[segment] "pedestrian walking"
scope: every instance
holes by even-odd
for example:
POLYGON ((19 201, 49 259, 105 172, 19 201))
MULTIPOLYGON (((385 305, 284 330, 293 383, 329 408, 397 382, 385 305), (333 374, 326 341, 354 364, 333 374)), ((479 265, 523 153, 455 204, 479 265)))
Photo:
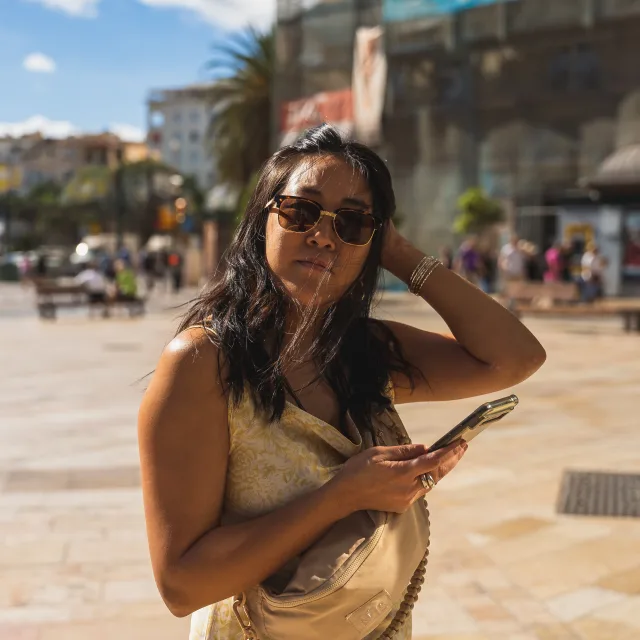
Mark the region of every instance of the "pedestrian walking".
POLYGON ((545 282, 553 283, 562 281, 565 267, 565 259, 561 242, 555 242, 545 253, 545 257, 546 269, 543 276, 545 282))
POLYGON ((177 250, 173 250, 168 256, 168 267, 171 280, 173 293, 179 293, 182 287, 183 279, 183 259, 182 254, 177 250))
POLYGON ((527 257, 520 245, 520 240, 518 236, 513 234, 509 242, 502 247, 499 256, 498 264, 501 277, 504 282, 522 281, 526 275, 526 269, 527 257))
POLYGON ((408 444, 393 404, 447 400, 495 392, 527 379, 545 360, 544 348, 512 313, 398 234, 393 223, 395 199, 388 167, 369 147, 343 140, 335 128, 323 124, 274 154, 264 166, 227 256, 225 274, 205 288, 186 314, 173 341, 165 349, 145 395, 139 415, 139 441, 149 546, 157 584, 169 609, 177 616, 192 614, 190 640, 238 640, 264 637, 267 616, 270 637, 331 638, 411 638, 411 609, 424 572, 423 543, 429 532, 423 498, 454 469, 467 448, 463 443, 430 453, 423 444, 408 444), (443 317, 455 337, 450 338, 401 323, 374 319, 369 314, 382 267, 388 270, 443 317), (400 530, 413 533, 385 555, 375 536, 392 543, 400 530), (392 528, 377 527, 380 518, 391 519, 392 528), (367 555, 357 555, 365 539, 367 555), (408 590, 404 578, 414 576, 408 590))
POLYGON ((459 248, 458 255, 455 262, 455 269, 457 273, 470 282, 477 285, 479 283, 481 264, 481 259, 480 254, 477 248, 477 240, 474 236, 463 241, 459 248))
POLYGON ((603 296, 603 289, 604 271, 608 261, 601 254, 596 243, 590 243, 587 248, 581 259, 582 300, 586 302, 591 302, 603 296))

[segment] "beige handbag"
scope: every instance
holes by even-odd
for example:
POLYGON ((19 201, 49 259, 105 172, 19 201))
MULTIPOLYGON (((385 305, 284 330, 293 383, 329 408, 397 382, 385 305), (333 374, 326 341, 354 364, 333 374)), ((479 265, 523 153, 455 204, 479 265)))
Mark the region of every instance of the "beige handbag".
MULTIPOLYGON (((338 522, 303 554, 286 585, 276 588, 268 581, 234 598, 233 610, 247 640, 362 640, 383 624, 397 602, 402 601, 399 610, 378 639, 387 640, 394 637, 402 627, 415 604, 425 576, 429 541, 429 514, 426 500, 417 500, 405 514, 374 511, 359 511, 338 522)), ((375 445, 410 444, 410 440, 396 411, 390 408, 374 420, 375 445)))

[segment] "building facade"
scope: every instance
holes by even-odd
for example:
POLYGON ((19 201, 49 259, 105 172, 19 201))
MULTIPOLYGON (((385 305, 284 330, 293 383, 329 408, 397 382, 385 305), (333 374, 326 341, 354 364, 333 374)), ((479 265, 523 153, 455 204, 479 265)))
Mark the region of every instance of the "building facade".
POLYGON ((21 190, 26 193, 35 186, 47 182, 66 185, 80 169, 87 166, 100 166, 114 169, 120 161, 127 161, 127 147, 132 146, 135 150, 135 158, 140 156, 140 143, 126 143, 112 133, 75 136, 61 139, 41 138, 23 153, 19 163, 22 174, 21 190))
POLYGON ((354 35, 359 26, 382 26, 388 72, 379 151, 388 162, 394 179, 399 208, 405 220, 404 230, 424 250, 434 252, 439 245, 453 243, 452 222, 456 214, 456 199, 466 188, 479 185, 496 198, 504 199, 514 213, 511 224, 544 248, 560 233, 553 207, 545 207, 550 193, 574 187, 581 178, 593 174, 602 161, 618 148, 640 141, 640 73, 635 60, 640 51, 640 0, 524 0, 455 2, 423 0, 321 0, 311 6, 294 0, 281 0, 278 5, 277 61, 281 76, 276 85, 276 101, 281 104, 323 92, 340 91, 352 86, 354 35))
POLYGON ((25 153, 42 140, 41 134, 32 134, 19 137, 0 137, 0 195, 9 191, 20 191, 23 185, 24 173, 22 162, 25 153))
POLYGON ((211 104, 207 94, 211 84, 202 84, 176 89, 156 90, 151 92, 148 99, 148 145, 151 152, 158 155, 164 162, 178 170, 181 174, 194 176, 202 190, 207 191, 215 185, 215 177, 213 161, 208 143, 207 133, 211 117, 211 104))

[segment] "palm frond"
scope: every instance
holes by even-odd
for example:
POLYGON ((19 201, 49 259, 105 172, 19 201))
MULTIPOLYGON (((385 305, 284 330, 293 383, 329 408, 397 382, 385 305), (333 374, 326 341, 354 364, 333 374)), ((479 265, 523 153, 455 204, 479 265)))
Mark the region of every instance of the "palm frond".
POLYGON ((213 55, 206 66, 218 80, 210 89, 209 96, 213 109, 209 132, 210 141, 219 180, 243 187, 251 178, 269 155, 270 147, 271 91, 274 69, 274 32, 261 33, 251 28, 213 47, 213 55))

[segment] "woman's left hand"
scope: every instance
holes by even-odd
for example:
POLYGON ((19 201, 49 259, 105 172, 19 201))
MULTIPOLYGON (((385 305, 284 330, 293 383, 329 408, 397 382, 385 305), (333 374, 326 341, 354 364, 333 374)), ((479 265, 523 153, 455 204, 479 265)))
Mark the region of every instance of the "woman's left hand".
POLYGON ((388 219, 385 224, 383 234, 384 232, 384 239, 383 243, 381 261, 383 268, 393 273, 394 260, 397 258, 398 252, 401 248, 402 244, 408 242, 397 230, 392 220, 388 219))

